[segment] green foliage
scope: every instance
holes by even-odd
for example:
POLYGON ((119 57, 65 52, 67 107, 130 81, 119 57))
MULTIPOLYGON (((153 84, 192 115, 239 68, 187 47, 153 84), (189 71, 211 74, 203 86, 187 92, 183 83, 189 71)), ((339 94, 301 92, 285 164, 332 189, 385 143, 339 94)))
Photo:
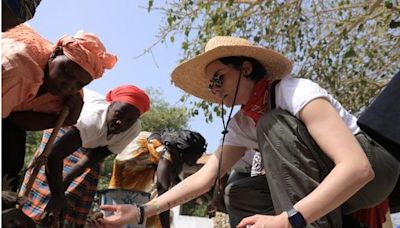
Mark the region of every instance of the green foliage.
MULTIPOLYGON (((200 53, 209 39, 217 35, 233 35, 246 38, 259 45, 272 48, 282 53, 294 62, 293 76, 313 79, 335 96, 345 107, 355 112, 368 104, 371 98, 375 97, 388 81, 400 67, 400 22, 400 6, 392 0, 376 0, 372 1, 358 0, 343 0, 311 1, 294 0, 288 1, 262 0, 234 0, 224 1, 210 0, 206 1, 176 0, 168 0, 164 5, 151 9, 161 11, 167 19, 160 29, 160 36, 163 42, 177 42, 179 36, 183 54, 183 60, 190 58, 200 53)), ((223 111, 214 104, 209 104, 197 99, 193 99, 189 96, 183 96, 182 101, 190 100, 190 115, 198 115, 198 109, 202 109, 207 121, 212 121, 212 114, 220 115, 223 111)))
POLYGON ((180 214, 183 215, 187 215, 201 217, 206 217, 207 215, 207 205, 205 204, 200 204, 196 202, 196 198, 195 200, 193 200, 181 205, 181 210, 180 214))
POLYGON ((151 88, 146 90, 151 98, 151 106, 150 111, 144 114, 141 118, 142 126, 142 130, 152 132, 159 132, 164 129, 171 130, 180 130, 184 128, 187 128, 187 124, 189 120, 189 116, 185 107, 176 107, 171 105, 162 98, 162 93, 158 90, 157 90, 151 88))
POLYGON ((106 158, 103 164, 101 171, 101 176, 99 180, 98 187, 99 190, 106 189, 108 189, 108 185, 112 175, 113 165, 114 160, 116 156, 114 153, 106 158))
POLYGON ((29 131, 28 133, 27 131, 26 146, 26 152, 24 164, 24 168, 23 171, 28 166, 33 158, 36 151, 40 144, 42 137, 42 131, 29 131))

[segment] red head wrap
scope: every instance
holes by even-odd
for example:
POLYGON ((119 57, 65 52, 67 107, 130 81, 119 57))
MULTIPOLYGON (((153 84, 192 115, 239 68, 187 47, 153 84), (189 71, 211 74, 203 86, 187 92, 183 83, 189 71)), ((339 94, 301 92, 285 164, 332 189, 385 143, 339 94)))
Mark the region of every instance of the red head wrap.
POLYGON ((121 85, 123 86, 119 86, 108 92, 106 96, 106 100, 110 102, 118 101, 127 103, 132 105, 136 107, 140 112, 142 114, 150 109, 150 100, 148 96, 144 91, 137 87, 132 85, 121 85))

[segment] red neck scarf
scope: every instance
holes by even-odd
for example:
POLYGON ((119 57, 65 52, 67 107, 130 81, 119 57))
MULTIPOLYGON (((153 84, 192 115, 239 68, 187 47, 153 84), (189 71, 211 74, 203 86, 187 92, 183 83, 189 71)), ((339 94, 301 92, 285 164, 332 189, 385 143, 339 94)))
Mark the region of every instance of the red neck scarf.
POLYGON ((264 78, 256 83, 252 91, 251 97, 250 98, 246 105, 242 106, 245 115, 248 116, 254 120, 256 124, 260 118, 266 111, 269 91, 268 90, 270 83, 270 81, 266 78, 264 78))

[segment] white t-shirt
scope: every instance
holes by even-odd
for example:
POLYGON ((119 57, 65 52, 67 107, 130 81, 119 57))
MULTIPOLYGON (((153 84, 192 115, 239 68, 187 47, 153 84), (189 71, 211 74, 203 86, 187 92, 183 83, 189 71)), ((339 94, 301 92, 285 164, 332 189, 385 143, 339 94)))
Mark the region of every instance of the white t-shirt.
MULTIPOLYGON (((275 91, 276 107, 287 111, 298 118, 299 118, 299 113, 306 104, 317 98, 324 98, 329 101, 349 128, 354 135, 361 130, 357 125, 357 119, 340 105, 341 104, 336 100, 324 89, 317 84, 307 79, 294 78, 287 76, 280 81, 276 86, 275 91)), ((230 122, 228 128, 228 132, 226 136, 224 144, 227 145, 251 148, 258 148, 256 129, 256 124, 252 119, 244 114, 241 108, 234 116, 230 122)))
POLYGON ((127 130, 119 134, 108 137, 107 134, 106 116, 108 107, 109 107, 110 103, 106 101, 104 96, 88 89, 84 89, 84 104, 79 118, 75 127, 79 130, 83 148, 94 148, 102 146, 106 146, 112 153, 118 154, 138 135, 141 129, 141 124, 139 119, 127 130))

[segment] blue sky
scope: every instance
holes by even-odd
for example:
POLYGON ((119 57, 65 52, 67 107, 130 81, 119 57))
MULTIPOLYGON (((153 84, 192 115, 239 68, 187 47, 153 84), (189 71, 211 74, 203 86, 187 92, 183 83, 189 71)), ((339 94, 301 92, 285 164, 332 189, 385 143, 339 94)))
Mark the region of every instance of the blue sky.
MULTIPOLYGON (((144 88, 152 87, 163 91, 163 98, 171 104, 182 105, 178 102, 182 92, 170 83, 170 74, 182 56, 179 43, 173 44, 159 44, 152 48, 154 59, 151 54, 146 54, 136 59, 134 59, 157 40, 159 25, 163 24, 162 15, 155 11, 148 13, 146 8, 148 0, 116 0, 112 1, 98 0, 70 0, 62 1, 42 0, 33 19, 29 21, 30 25, 44 37, 54 43, 60 37, 65 34, 73 35, 80 29, 97 34, 109 52, 118 56, 118 61, 114 68, 105 72, 102 78, 91 83, 88 88, 104 94, 109 90, 119 85, 129 83, 144 88)), ((222 127, 221 121, 217 117, 212 124, 206 124, 203 115, 192 119, 189 123, 190 129, 200 132, 206 139, 208 143, 207 152, 213 152, 219 143, 222 127)))

